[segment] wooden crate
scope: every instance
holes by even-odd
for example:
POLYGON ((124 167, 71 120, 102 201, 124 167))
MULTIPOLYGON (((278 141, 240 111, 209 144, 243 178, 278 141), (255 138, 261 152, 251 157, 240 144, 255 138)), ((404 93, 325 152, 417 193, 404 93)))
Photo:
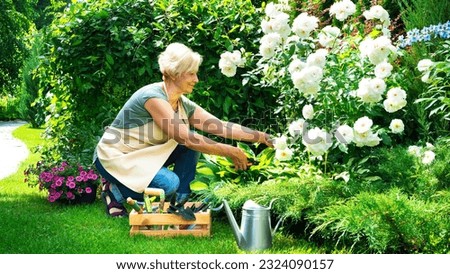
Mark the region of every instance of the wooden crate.
MULTIPOLYGON (((180 216, 174 214, 166 213, 167 208, 169 207, 169 203, 165 203, 164 209, 164 213, 147 213, 139 214, 134 210, 131 211, 129 215, 129 223, 131 226, 130 235, 142 234, 148 236, 157 236, 166 237, 182 235, 205 236, 211 236, 211 214, 209 208, 208 211, 195 213, 196 221, 186 221, 180 216), (196 225, 191 229, 186 229, 191 225, 196 225)), ((194 203, 187 202, 184 207, 189 207, 193 204, 198 206, 202 203, 194 203)), ((153 203, 153 206, 158 206, 158 203, 153 203)))

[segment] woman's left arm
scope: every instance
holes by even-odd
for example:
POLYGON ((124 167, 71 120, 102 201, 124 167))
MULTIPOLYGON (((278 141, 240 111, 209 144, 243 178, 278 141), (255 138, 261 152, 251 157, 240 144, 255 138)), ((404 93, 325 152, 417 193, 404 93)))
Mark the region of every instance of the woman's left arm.
POLYGON ((264 144, 268 146, 273 147, 272 141, 267 133, 255 130, 249 128, 236 123, 226 122, 219 119, 198 105, 189 120, 189 124, 199 130, 222 137, 239 141, 253 142, 260 143, 264 144))

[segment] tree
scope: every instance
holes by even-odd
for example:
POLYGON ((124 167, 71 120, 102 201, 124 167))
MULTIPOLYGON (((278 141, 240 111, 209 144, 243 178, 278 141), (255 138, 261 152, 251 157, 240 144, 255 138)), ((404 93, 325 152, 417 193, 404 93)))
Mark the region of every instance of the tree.
POLYGON ((27 54, 26 40, 24 38, 33 22, 29 19, 33 16, 32 6, 35 0, 23 0, 19 1, 5 0, 0 1, 0 47, 3 51, 0 55, 0 94, 9 93, 8 88, 18 81, 18 75, 24 59, 26 58, 27 54))

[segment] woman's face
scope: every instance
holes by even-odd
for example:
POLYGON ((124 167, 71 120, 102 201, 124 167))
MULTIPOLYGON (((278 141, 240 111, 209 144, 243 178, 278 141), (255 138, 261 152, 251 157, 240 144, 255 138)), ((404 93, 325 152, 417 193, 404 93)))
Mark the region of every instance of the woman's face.
POLYGON ((178 88, 183 94, 189 94, 193 91, 194 87, 199 81, 197 75, 197 73, 191 72, 187 72, 182 74, 177 78, 173 81, 178 88))

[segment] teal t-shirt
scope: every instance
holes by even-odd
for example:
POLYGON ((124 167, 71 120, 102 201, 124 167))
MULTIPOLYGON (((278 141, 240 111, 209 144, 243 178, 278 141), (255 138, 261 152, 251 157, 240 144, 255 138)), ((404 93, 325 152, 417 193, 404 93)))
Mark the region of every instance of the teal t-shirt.
MULTIPOLYGON (((124 105, 111 125, 112 126, 118 128, 133 128, 138 127, 153 121, 153 119, 148 111, 144 107, 145 103, 148 99, 155 98, 159 98, 168 101, 167 95, 162 88, 162 83, 155 83, 143 87, 136 91, 128 100, 124 105)), ((184 96, 182 96, 182 105, 186 113, 188 118, 193 114, 197 106, 196 104, 184 96)))

